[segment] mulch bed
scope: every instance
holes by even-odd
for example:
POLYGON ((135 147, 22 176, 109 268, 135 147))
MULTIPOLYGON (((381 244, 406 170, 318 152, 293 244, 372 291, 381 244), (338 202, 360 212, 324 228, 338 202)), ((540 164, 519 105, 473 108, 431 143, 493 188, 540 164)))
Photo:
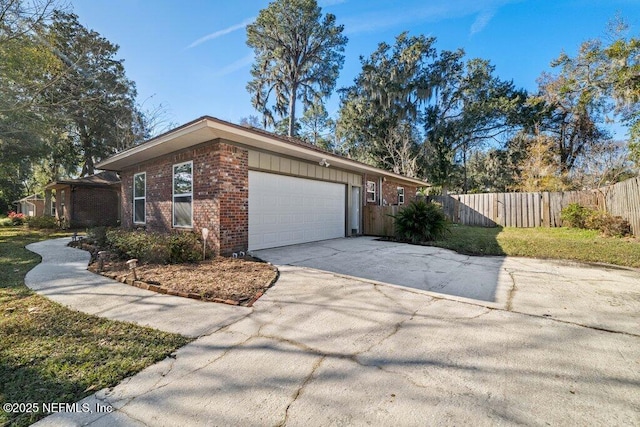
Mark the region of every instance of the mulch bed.
MULTIPOLYGON (((207 301, 246 306, 251 306, 270 287, 275 283, 278 277, 278 270, 272 265, 248 256, 241 258, 216 257, 198 263, 176 264, 172 265, 144 264, 137 267, 135 280, 132 272, 123 260, 111 260, 105 261, 101 272, 98 271, 98 261, 92 261, 88 268, 91 271, 136 287, 166 294, 207 301)), ((97 252, 95 247, 82 242, 75 242, 72 246, 90 251, 93 255, 97 252)))

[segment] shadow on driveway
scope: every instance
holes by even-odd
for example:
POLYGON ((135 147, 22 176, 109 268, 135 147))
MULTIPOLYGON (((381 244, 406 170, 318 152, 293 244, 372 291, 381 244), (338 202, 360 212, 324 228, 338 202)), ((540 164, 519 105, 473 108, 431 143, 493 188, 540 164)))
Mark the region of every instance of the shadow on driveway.
POLYGON ((566 322, 605 330, 640 335, 640 274, 637 270, 614 267, 596 267, 575 262, 512 257, 462 255, 447 249, 376 240, 373 236, 331 240, 257 251, 255 255, 276 265, 287 265, 310 268, 372 281, 426 291, 436 296, 448 297, 489 307, 556 319, 566 322))
POLYGON ((502 269, 505 257, 481 257, 462 255, 449 250, 436 247, 412 245, 397 242, 381 241, 373 237, 358 237, 354 238, 337 239, 298 245, 255 251, 256 256, 277 265, 290 265, 307 267, 384 283, 493 303, 502 301, 504 294, 508 292, 512 284, 511 277, 502 269))

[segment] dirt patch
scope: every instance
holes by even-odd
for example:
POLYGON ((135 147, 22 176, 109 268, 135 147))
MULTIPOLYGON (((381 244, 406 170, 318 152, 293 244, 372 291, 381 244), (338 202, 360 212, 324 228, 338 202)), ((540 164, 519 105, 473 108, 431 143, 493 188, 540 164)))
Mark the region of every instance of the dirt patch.
MULTIPOLYGON (((239 305, 250 305, 258 298, 274 283, 277 277, 277 269, 271 265, 251 257, 237 258, 217 257, 195 264, 161 265, 147 264, 136 268, 137 280, 134 284, 132 273, 123 261, 111 261, 105 262, 101 274, 143 288, 174 295, 218 302, 222 302, 239 305)), ((92 262, 88 269, 93 272, 98 272, 98 262, 92 262)))

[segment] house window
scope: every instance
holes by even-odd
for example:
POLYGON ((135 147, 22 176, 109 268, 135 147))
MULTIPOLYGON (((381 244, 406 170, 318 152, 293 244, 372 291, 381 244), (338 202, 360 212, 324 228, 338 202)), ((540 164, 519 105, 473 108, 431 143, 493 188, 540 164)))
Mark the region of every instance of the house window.
POLYGON ((183 227, 187 228, 192 227, 192 206, 193 176, 192 172, 193 166, 193 162, 187 162, 173 165, 173 227, 183 227))
POLYGON ((54 196, 52 196, 51 199, 51 215, 52 217, 56 217, 56 200, 54 196))
POLYGON ((376 183, 373 181, 367 181, 366 189, 367 197, 367 202, 375 202, 376 200, 376 183))
POLYGON ((405 197, 404 188, 402 187, 397 187, 398 199, 398 205, 400 205, 404 204, 405 197))
POLYGON ((138 173, 134 175, 133 183, 133 222, 136 224, 144 224, 146 221, 146 173, 138 173))

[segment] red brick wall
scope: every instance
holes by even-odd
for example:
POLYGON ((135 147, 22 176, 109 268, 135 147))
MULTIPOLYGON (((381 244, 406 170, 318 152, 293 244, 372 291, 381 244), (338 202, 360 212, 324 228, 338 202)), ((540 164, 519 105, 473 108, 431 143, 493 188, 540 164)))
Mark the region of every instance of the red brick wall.
POLYGON ((119 210, 119 201, 118 190, 113 188, 81 187, 73 187, 71 194, 71 227, 112 226, 117 225, 119 210))
POLYGON ((169 154, 140 164, 121 172, 122 186, 122 227, 133 228, 132 211, 133 206, 132 187, 134 174, 146 171, 146 221, 145 228, 154 231, 169 232, 173 230, 185 231, 185 228, 174 228, 172 224, 172 183, 173 165, 193 160, 193 228, 188 230, 200 234, 202 228, 209 228, 208 246, 214 253, 227 255, 233 252, 246 251, 248 244, 248 154, 247 150, 217 141, 212 141, 178 152, 169 154))
POLYGON ((383 181, 382 191, 383 195, 383 204, 388 205, 398 205, 398 192, 397 187, 404 187, 404 204, 408 204, 410 201, 415 200, 416 196, 417 187, 414 185, 410 185, 397 181, 388 179, 385 181, 383 181))
POLYGON ((382 192, 382 205, 394 205, 398 204, 398 198, 397 187, 404 187, 405 197, 404 204, 408 203, 416 198, 417 186, 394 180, 387 177, 382 180, 382 189, 380 189, 380 176, 368 174, 363 175, 363 199, 367 205, 380 205, 380 196, 382 192), (366 190, 367 181, 374 181, 376 184, 376 202, 367 202, 366 199, 367 195, 366 190))
POLYGON ((219 210, 221 214, 219 220, 219 234, 221 253, 226 254, 241 251, 247 251, 248 245, 248 151, 229 144, 219 143, 217 148, 215 161, 217 166, 216 171, 217 178, 215 189, 219 202, 219 210))

